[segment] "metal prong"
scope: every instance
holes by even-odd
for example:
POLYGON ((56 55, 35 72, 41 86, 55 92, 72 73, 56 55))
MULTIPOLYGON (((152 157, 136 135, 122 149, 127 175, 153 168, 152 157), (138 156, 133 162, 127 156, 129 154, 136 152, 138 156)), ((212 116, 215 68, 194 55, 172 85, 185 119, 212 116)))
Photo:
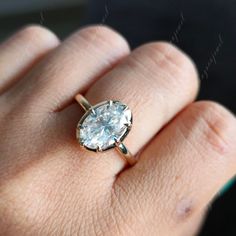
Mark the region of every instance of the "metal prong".
POLYGON ((130 128, 131 127, 131 123, 128 123, 124 124, 127 128, 130 128))
POLYGON ((84 143, 82 142, 80 142, 80 146, 83 147, 84 147, 84 143))
POLYGON ((112 100, 109 100, 109 106, 112 106, 113 102, 112 100))
POLYGON ((82 124, 79 123, 77 126, 77 129, 82 129, 83 128, 82 124))
POLYGON ((90 108, 91 113, 94 115, 96 115, 96 111, 92 108, 90 108))
POLYGON ((102 152, 103 151, 101 147, 99 145, 96 150, 96 152, 102 152))
POLYGON ((129 107, 125 105, 124 106, 123 112, 124 111, 125 111, 129 109, 129 107))
POLYGON ((120 141, 116 138, 114 138, 114 139, 116 146, 120 144, 120 141))

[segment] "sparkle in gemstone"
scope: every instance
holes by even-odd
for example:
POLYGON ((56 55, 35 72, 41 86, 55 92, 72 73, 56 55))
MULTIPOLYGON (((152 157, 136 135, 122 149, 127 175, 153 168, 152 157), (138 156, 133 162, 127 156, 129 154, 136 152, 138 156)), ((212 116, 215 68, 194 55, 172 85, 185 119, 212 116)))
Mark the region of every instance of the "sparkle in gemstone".
POLYGON ((122 141, 128 133, 130 129, 132 121, 132 114, 130 109, 124 104, 118 101, 106 101, 95 106, 91 109, 83 116, 78 125, 77 132, 77 138, 80 143, 85 147, 91 150, 98 150, 102 151, 106 150, 115 146, 116 141, 122 141))

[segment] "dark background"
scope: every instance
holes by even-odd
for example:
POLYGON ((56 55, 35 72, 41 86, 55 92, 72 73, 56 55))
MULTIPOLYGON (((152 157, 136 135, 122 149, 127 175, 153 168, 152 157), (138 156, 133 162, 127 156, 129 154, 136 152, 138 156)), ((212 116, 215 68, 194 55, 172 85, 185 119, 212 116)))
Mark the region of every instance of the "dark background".
MULTIPOLYGON (((235 45, 236 41, 236 0, 230 0, 226 1, 214 0, 185 1, 175 0, 122 0, 110 1, 102 0, 96 1, 90 0, 89 2, 80 0, 56 0, 46 1, 42 0, 20 1, 0 1, 0 39, 2 40, 21 27, 26 24, 33 23, 41 24, 51 29, 62 39, 75 30, 89 23, 107 24, 119 31, 127 38, 132 48, 136 47, 143 43, 155 40, 164 40, 172 42, 185 51, 191 56, 197 65, 201 82, 201 87, 199 99, 208 99, 218 101, 236 113, 236 49, 235 45)), ((207 218, 200 235, 211 235, 236 236, 236 202, 236 186, 231 186, 231 188, 222 195, 218 197, 210 208, 207 218)))

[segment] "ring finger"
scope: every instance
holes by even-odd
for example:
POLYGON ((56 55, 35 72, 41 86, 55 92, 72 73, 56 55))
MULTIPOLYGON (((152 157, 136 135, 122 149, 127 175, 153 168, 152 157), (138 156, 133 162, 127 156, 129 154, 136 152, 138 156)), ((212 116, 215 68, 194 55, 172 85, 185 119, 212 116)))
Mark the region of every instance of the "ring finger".
MULTIPOLYGON (((95 104, 105 100, 119 100, 127 104, 133 112, 134 120, 132 130, 125 143, 132 153, 136 154, 156 133, 160 129, 182 109, 189 103, 193 101, 196 95, 198 88, 198 83, 197 74, 194 66, 189 58, 173 46, 167 43, 150 43, 139 48, 133 51, 130 56, 123 61, 111 71, 97 81, 90 87, 85 95, 88 100, 91 104, 95 104)), ((78 104, 73 104, 61 113, 62 120, 67 120, 68 129, 72 133, 79 119, 78 104)), ((116 166, 119 173, 124 164, 119 158, 111 158, 111 151, 109 154, 104 156, 101 161, 109 166, 116 166)), ((92 163, 94 158, 89 158, 92 163)), ((95 158, 96 164, 99 160, 95 158)), ((74 147, 78 150, 78 145, 74 147)))

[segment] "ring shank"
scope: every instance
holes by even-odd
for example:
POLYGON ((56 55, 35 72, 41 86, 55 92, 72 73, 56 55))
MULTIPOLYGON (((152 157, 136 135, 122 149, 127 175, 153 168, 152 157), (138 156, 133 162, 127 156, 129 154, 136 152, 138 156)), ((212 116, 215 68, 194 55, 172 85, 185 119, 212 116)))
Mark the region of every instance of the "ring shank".
POLYGON ((85 111, 88 111, 92 106, 84 96, 80 94, 77 94, 75 97, 75 99, 82 107, 85 111))
POLYGON ((137 161, 127 148, 123 143, 117 143, 116 147, 119 153, 123 155, 121 156, 126 159, 125 160, 131 165, 134 165, 137 161))

